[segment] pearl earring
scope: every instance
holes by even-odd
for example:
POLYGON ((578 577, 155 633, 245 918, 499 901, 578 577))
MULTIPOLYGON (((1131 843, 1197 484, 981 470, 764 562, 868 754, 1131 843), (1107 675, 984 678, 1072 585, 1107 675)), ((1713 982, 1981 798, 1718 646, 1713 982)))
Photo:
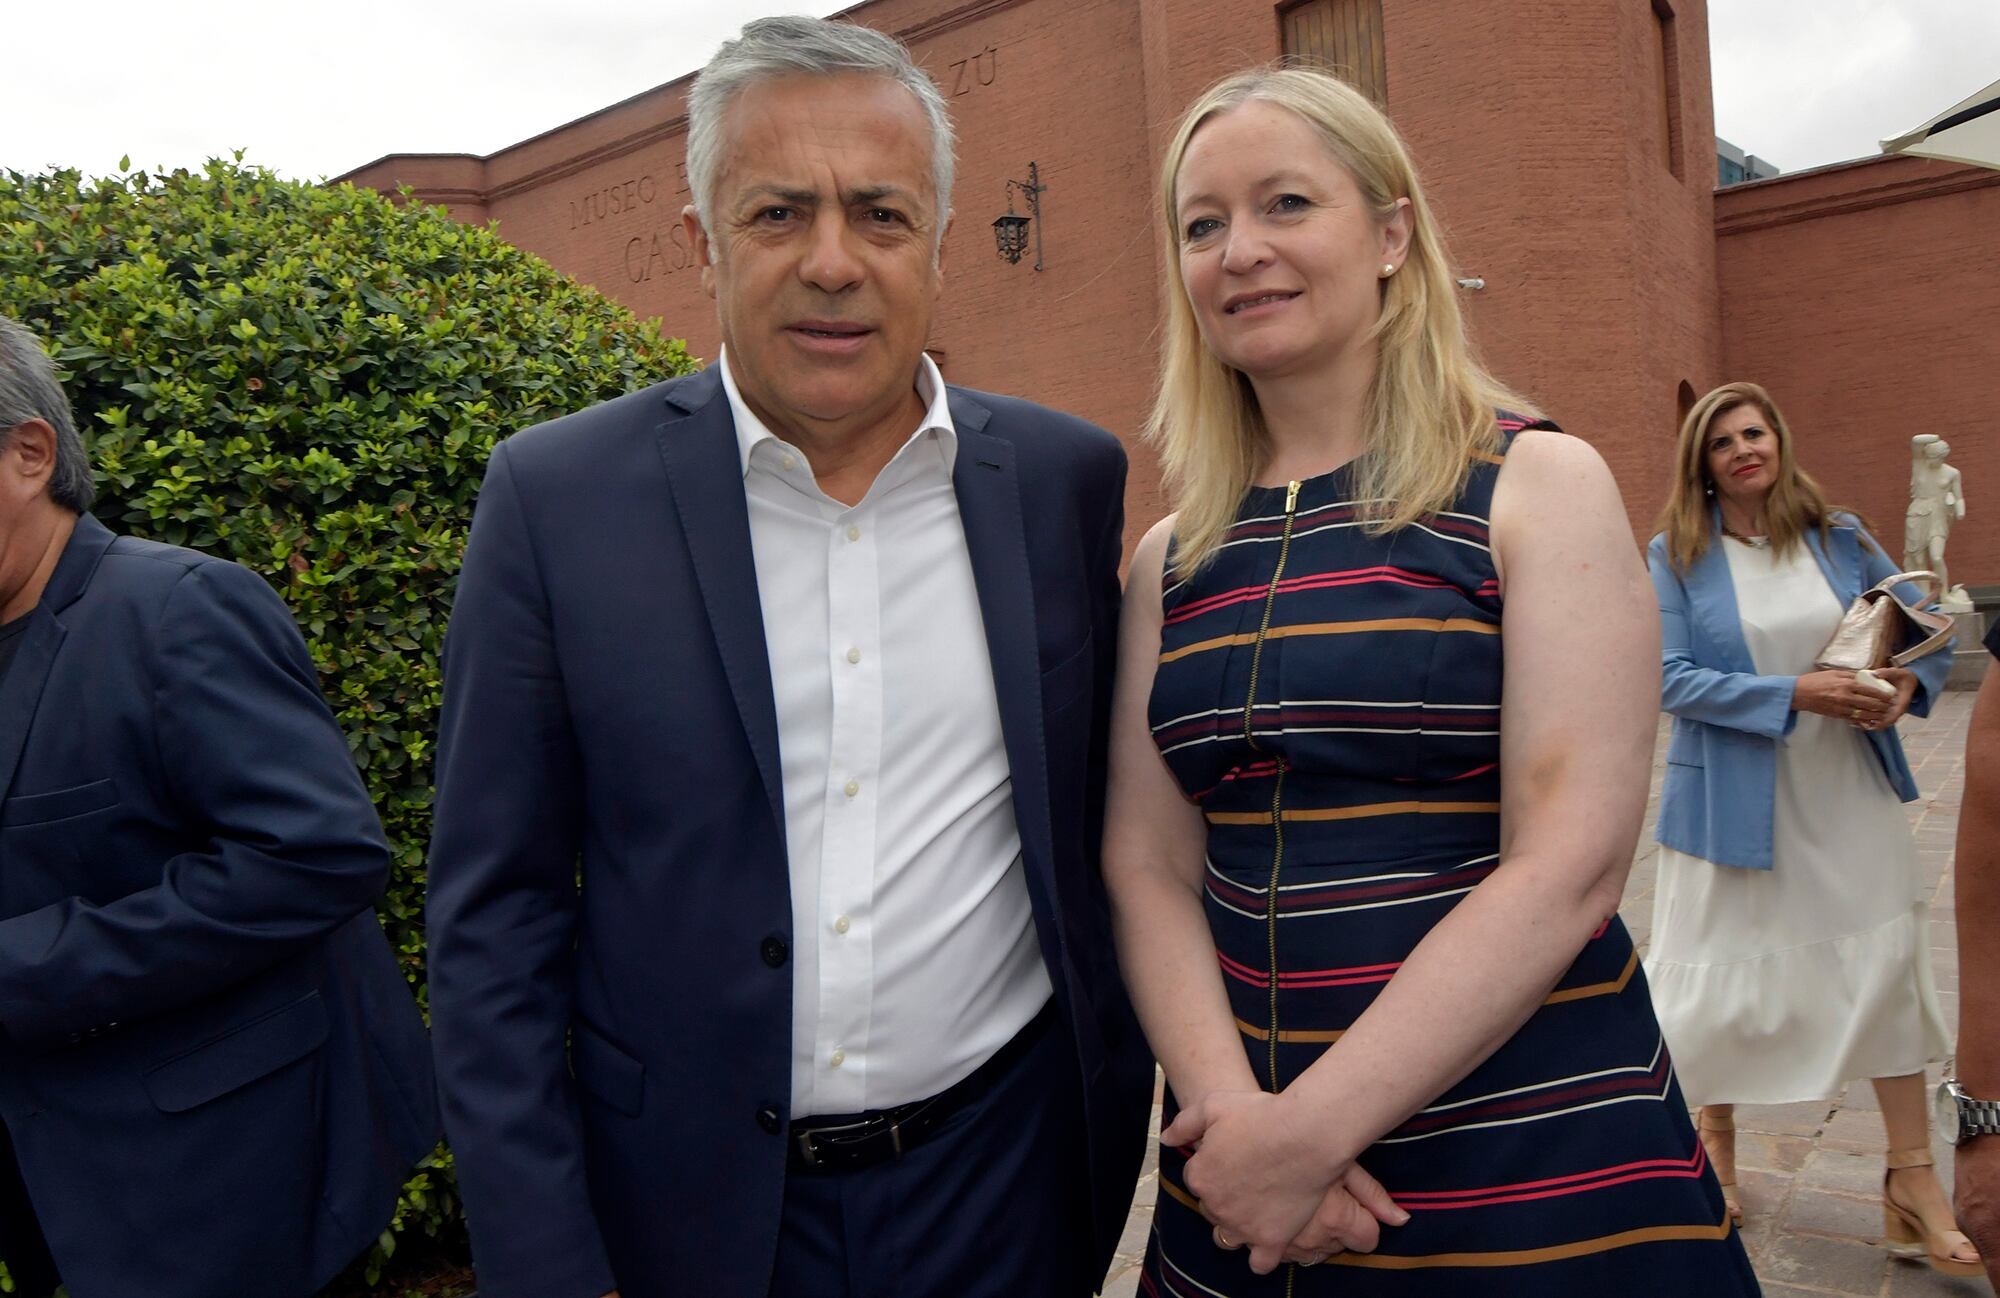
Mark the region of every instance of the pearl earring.
POLYGON ((1382 277, 1386 278, 1392 276, 1396 273, 1397 267, 1393 264, 1384 264, 1381 273, 1382 277))

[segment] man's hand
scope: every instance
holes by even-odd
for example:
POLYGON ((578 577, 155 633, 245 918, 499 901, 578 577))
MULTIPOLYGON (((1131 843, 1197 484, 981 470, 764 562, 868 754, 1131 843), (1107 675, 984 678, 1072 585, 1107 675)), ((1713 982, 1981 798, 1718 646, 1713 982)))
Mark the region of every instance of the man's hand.
POLYGON ((1379 1221, 1400 1224, 1408 1219, 1364 1172, 1354 1185, 1372 1194, 1373 1205, 1357 1199, 1347 1178, 1352 1165, 1329 1165, 1312 1133, 1297 1129, 1285 1097, 1262 1092, 1214 1091, 1181 1112, 1161 1136, 1165 1144, 1197 1147, 1184 1172, 1188 1190, 1201 1201, 1203 1214, 1217 1226, 1217 1243, 1224 1247, 1249 1246, 1251 1270, 1266 1275, 1284 1261, 1292 1244, 1303 1236, 1310 1246, 1297 1256, 1335 1251, 1335 1246, 1370 1252, 1378 1241, 1379 1221))
POLYGON ((2000 1289, 2000 1136, 1985 1135, 1976 1137, 1957 1147, 1953 1161, 1954 1206, 1959 1226, 1977 1247, 1989 1278, 2000 1289))

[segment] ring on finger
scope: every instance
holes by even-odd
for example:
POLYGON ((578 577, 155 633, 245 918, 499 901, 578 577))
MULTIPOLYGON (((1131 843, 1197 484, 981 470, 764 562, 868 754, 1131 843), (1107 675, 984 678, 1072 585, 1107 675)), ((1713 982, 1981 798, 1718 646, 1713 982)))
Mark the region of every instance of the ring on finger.
POLYGON ((1314 1253, 1301 1261, 1298 1265, 1305 1266, 1315 1266, 1325 1261, 1330 1254, 1324 1253, 1314 1253))
POLYGON ((1222 1227, 1218 1225, 1212 1231, 1214 1241, 1218 1247, 1227 1250, 1233 1250, 1242 1247, 1241 1243, 1232 1239, 1222 1227))

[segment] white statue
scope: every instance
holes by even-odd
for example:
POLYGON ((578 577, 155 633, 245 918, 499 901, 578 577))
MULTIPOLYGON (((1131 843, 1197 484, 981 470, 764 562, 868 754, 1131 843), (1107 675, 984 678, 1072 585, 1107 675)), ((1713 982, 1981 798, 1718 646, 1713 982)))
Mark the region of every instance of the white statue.
POLYGON ((1947 539, 1954 524, 1966 515, 1960 471, 1945 463, 1950 446, 1935 434, 1922 434, 1912 437, 1911 498, 1907 513, 1903 565, 1906 570, 1929 570, 1938 574, 1943 592, 1939 607, 1946 612, 1971 612, 1971 599, 1963 587, 1950 587, 1944 558, 1947 539))

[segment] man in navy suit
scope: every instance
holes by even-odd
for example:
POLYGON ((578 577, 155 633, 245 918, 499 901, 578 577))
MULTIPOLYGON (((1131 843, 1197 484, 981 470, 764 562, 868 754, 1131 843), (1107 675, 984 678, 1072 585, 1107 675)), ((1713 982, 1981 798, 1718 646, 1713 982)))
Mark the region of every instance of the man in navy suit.
POLYGON ((74 1298, 303 1298, 319 1289, 387 1226, 406 1172, 436 1142, 438 1125, 427 1039, 417 1008, 370 906, 387 881, 388 848, 299 633, 281 599, 250 570, 182 549, 115 536, 89 515, 91 474, 50 359, 26 328, 0 317, 0 1251, 21 1294, 44 1298, 61 1280, 74 1298))
POLYGON ((484 1298, 835 1298, 1089 1295, 1105 1272, 1126 1214, 1142 1150, 1153 1073, 1115 968, 1097 859, 1126 464, 1116 440, 1087 423, 1016 400, 947 387, 922 349, 937 293, 952 166, 951 129, 939 91, 891 38, 850 25, 796 17, 753 22, 703 70, 689 98, 690 234, 725 342, 714 367, 516 435, 493 452, 467 552, 449 639, 430 912, 432 998, 441 1082, 484 1298))

